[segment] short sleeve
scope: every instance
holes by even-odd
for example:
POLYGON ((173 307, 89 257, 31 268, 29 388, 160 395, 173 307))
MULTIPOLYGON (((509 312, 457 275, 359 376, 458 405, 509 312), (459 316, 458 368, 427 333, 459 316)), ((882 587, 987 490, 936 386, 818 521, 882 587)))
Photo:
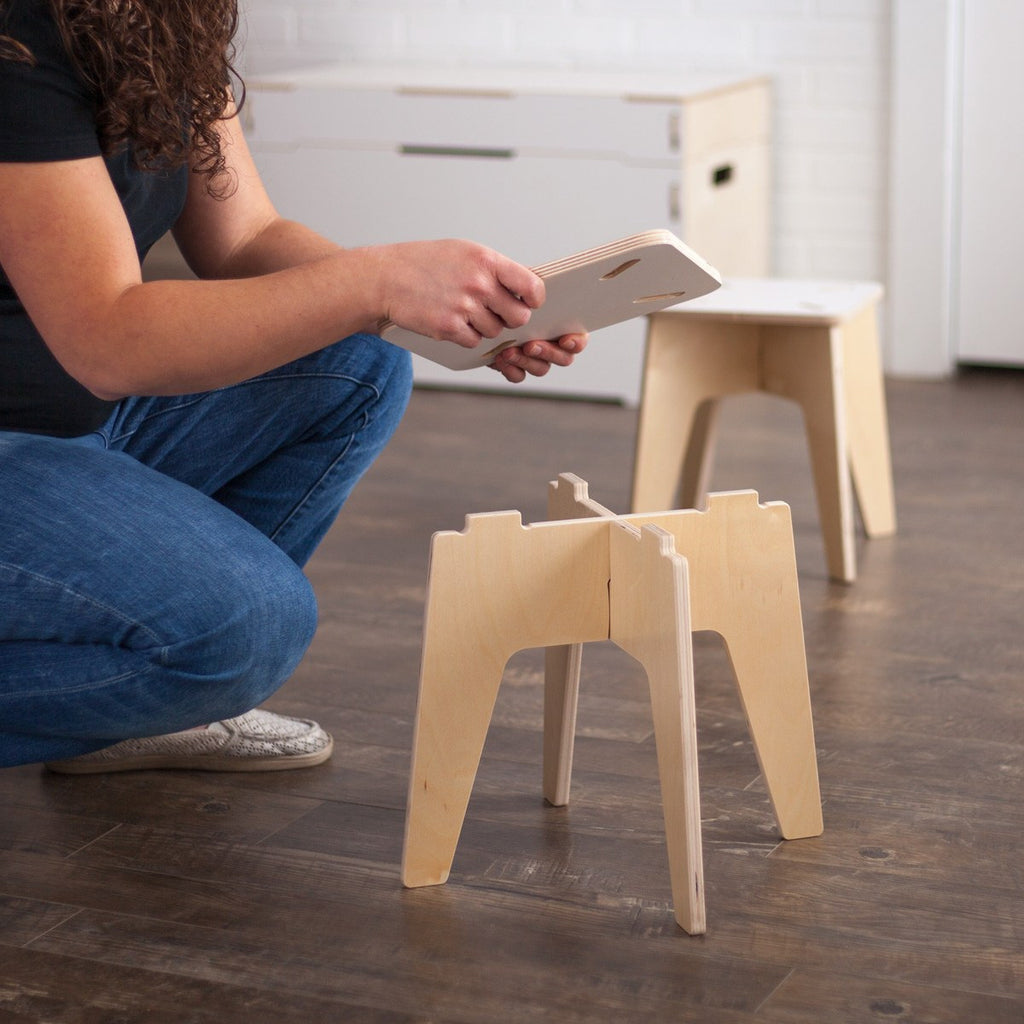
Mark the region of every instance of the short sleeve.
POLYGON ((6 4, 0 31, 27 47, 34 57, 32 63, 0 57, 0 161, 28 162, 83 158, 102 154, 95 126, 93 100, 87 87, 79 78, 65 52, 59 32, 45 0, 12 0, 6 4))

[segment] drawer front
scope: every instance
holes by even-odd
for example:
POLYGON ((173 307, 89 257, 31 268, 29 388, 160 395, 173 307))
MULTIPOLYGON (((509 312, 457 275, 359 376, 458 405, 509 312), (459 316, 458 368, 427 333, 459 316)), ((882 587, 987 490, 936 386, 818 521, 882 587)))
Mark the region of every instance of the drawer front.
POLYGON ((646 102, 606 96, 484 94, 308 88, 281 91, 252 89, 242 116, 251 145, 307 145, 360 148, 419 148, 473 152, 571 152, 589 156, 670 162, 679 158, 679 105, 668 102, 646 102))
POLYGON ((269 193, 282 215, 307 223, 342 245, 353 246, 427 238, 464 237, 478 240, 524 263, 536 265, 642 231, 664 227, 684 235, 682 222, 673 215, 672 202, 677 188, 677 174, 672 170, 615 162, 541 156, 506 159, 471 158, 453 159, 372 151, 303 149, 255 152, 255 159, 269 193))

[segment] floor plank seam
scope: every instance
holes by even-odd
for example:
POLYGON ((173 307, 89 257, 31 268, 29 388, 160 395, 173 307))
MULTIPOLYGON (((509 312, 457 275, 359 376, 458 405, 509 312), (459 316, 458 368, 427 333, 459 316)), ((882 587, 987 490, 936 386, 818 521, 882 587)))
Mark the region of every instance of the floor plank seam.
POLYGON ((21 948, 31 951, 32 944, 41 940, 53 932, 63 927, 80 915, 84 912, 85 908, 81 907, 72 907, 69 905, 73 912, 62 920, 45 929, 25 942, 21 944, 21 948))

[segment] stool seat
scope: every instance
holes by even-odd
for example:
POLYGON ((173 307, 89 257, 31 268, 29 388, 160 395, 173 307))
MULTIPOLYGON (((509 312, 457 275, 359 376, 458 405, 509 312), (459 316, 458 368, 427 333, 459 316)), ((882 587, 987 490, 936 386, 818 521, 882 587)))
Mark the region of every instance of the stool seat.
POLYGON ((649 316, 633 480, 632 511, 639 512, 672 507, 699 507, 708 490, 719 401, 725 396, 758 390, 798 402, 803 413, 829 575, 838 581, 853 582, 856 576, 853 499, 855 492, 866 534, 871 538, 894 534, 896 522, 888 428, 877 328, 877 306, 885 291, 877 282, 821 281, 769 278, 726 278, 720 290, 649 316))
POLYGON ((869 305, 875 305, 884 295, 883 285, 876 282, 824 281, 800 279, 758 278, 726 278, 719 289, 685 303, 670 307, 662 312, 693 317, 703 316, 741 321, 749 320, 764 324, 835 325, 845 322, 869 305))

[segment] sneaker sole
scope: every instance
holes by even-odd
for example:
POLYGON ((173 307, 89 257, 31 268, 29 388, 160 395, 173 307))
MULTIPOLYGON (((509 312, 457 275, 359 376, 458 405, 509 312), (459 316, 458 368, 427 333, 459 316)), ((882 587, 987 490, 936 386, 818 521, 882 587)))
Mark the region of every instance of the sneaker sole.
POLYGON ((215 755, 176 756, 165 754, 153 754, 102 762, 87 763, 67 761, 48 762, 45 766, 50 772, 72 775, 101 774, 141 770, 177 770, 227 772, 260 772, 281 771, 316 766, 327 760, 333 751, 333 739, 329 737, 328 742, 321 750, 306 754, 262 758, 226 757, 215 755))

